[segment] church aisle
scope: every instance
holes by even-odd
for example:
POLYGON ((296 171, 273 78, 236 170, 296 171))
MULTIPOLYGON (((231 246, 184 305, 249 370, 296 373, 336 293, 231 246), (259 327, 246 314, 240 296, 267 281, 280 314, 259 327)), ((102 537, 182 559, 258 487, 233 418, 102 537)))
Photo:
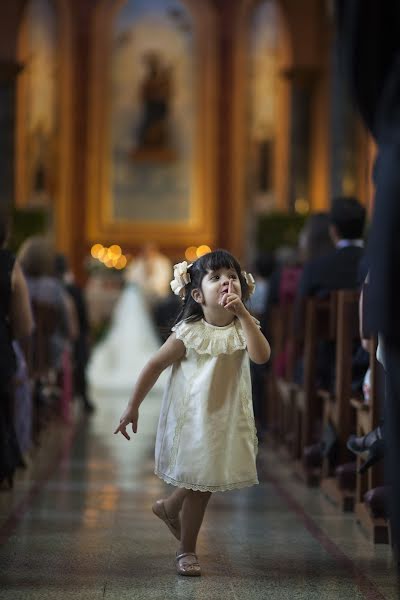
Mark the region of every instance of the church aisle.
POLYGON ((176 542, 167 529, 151 512, 151 503, 170 489, 153 475, 153 448, 160 398, 157 394, 147 397, 141 411, 138 436, 129 442, 111 433, 125 404, 126 398, 97 398, 98 411, 91 421, 76 428, 73 441, 67 438, 62 458, 48 479, 40 484, 18 482, 14 493, 18 500, 13 514, 6 519, 5 498, 0 499, 2 520, 0 527, 0 600, 111 599, 159 600, 181 598, 187 600, 236 600, 240 598, 277 600, 396 599, 396 594, 389 547, 369 545, 350 515, 341 516, 316 490, 308 490, 294 480, 272 453, 260 451, 261 484, 252 488, 214 495, 211 500, 199 541, 198 552, 203 571, 201 579, 181 578, 176 575, 173 562, 176 542))

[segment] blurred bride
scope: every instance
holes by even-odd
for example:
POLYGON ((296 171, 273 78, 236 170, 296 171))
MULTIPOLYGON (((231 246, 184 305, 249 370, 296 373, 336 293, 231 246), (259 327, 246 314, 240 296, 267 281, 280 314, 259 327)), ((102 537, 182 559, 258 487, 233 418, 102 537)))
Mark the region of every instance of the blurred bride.
MULTIPOLYGON (((93 351, 87 373, 89 384, 92 391, 111 391, 129 394, 141 370, 150 357, 159 347, 161 343, 153 322, 151 312, 157 304, 169 294, 172 275, 172 265, 168 258, 159 252, 155 245, 148 243, 125 271, 125 285, 113 311, 110 328, 106 337, 93 351)), ((161 385, 162 377, 156 384, 161 385)))

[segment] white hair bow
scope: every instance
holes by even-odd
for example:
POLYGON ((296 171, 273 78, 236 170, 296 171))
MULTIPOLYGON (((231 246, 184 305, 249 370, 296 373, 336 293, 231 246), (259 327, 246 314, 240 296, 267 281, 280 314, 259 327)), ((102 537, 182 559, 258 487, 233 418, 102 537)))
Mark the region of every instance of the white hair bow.
POLYGON ((188 261, 184 261, 175 265, 174 266, 174 279, 170 283, 171 288, 175 295, 179 295, 183 299, 185 296, 185 287, 191 280, 190 274, 188 273, 188 269, 193 265, 186 262, 188 261))

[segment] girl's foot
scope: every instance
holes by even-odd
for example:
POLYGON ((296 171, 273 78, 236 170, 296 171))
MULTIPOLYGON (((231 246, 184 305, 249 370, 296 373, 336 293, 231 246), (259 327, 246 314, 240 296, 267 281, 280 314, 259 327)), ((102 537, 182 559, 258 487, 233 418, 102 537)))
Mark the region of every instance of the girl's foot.
POLYGON ((198 559, 196 554, 191 552, 176 554, 176 566, 177 574, 183 576, 187 576, 194 577, 201 576, 201 569, 199 564, 198 559))
POLYGON ((165 523, 171 532, 176 538, 176 539, 180 540, 181 536, 181 525, 179 516, 175 517, 171 517, 167 514, 163 498, 155 502, 152 507, 153 513, 165 523))

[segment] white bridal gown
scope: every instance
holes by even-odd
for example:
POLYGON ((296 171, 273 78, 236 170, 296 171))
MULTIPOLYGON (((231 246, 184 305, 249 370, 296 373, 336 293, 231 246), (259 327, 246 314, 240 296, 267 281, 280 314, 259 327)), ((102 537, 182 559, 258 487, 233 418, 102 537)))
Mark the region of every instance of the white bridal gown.
MULTIPOLYGON (((114 310, 109 331, 104 340, 97 345, 92 353, 87 372, 90 388, 95 392, 111 392, 125 394, 130 394, 141 370, 148 360, 161 345, 140 288, 134 284, 127 284, 121 293, 114 310)), ((162 384, 162 375, 153 389, 159 389, 162 384)))

